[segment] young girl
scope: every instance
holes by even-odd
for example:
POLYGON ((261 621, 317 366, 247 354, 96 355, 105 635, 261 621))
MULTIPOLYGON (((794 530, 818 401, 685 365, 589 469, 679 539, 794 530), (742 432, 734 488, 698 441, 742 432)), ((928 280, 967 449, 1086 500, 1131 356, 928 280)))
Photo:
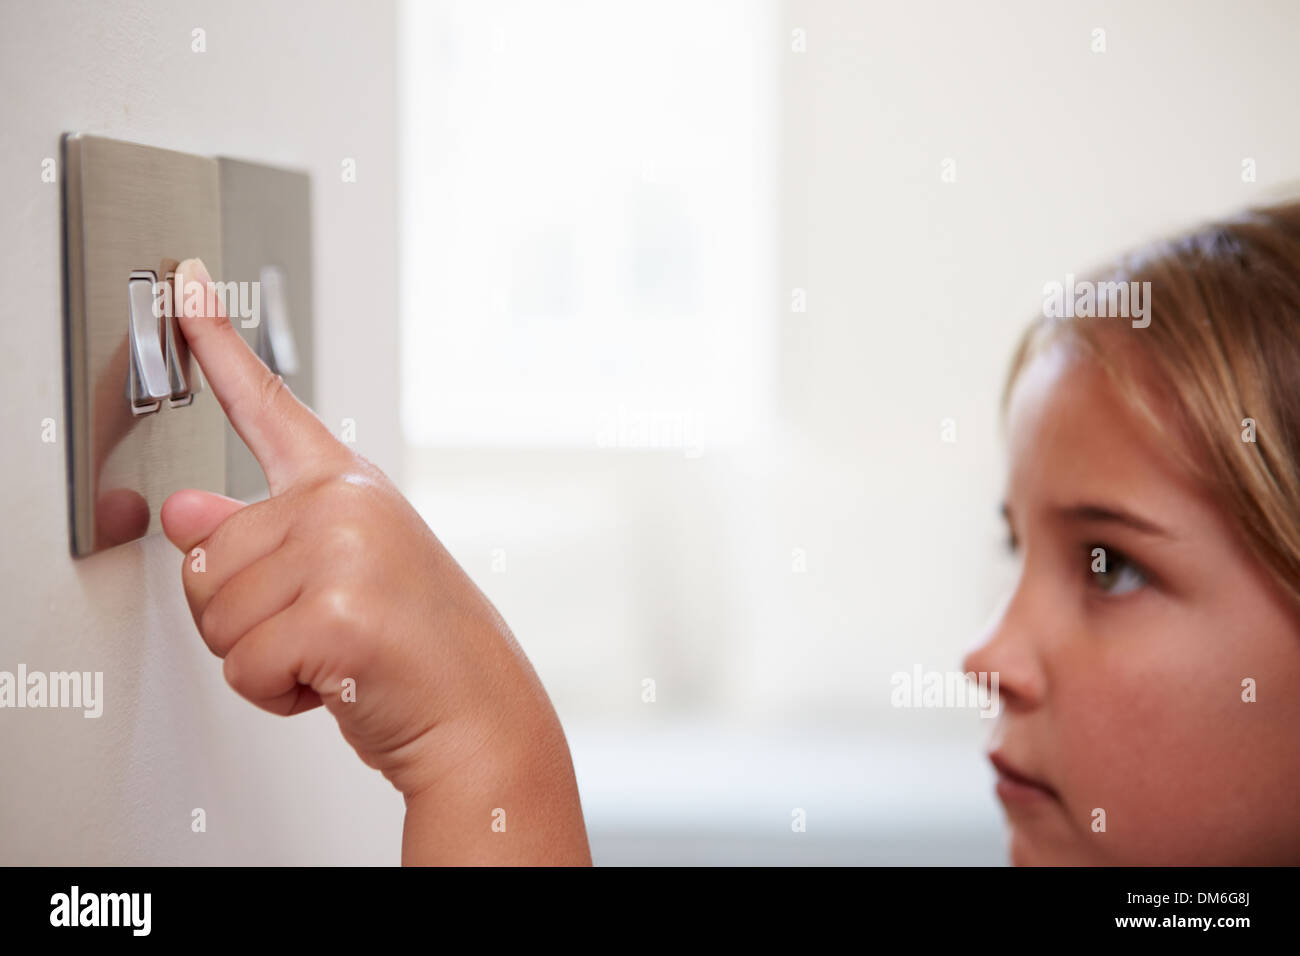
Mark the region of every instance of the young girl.
POLYGON ((1300 204, 1258 210, 1146 248, 1097 275, 1096 282, 1151 283, 1145 318, 1041 318, 1031 325, 1015 356, 1005 398, 1010 464, 1003 508, 1013 545, 1022 562, 1017 586, 992 630, 964 663, 965 671, 999 672, 1002 707, 990 752, 1010 827, 1010 855, 1016 864, 1300 864, 1300 692, 1300 380, 1300 204))

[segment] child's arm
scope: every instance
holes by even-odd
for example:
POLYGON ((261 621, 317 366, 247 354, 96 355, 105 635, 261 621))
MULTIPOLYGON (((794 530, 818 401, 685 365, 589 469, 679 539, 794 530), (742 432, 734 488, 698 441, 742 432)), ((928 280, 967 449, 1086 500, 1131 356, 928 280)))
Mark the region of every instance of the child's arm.
MULTIPOLYGON (((590 864, 590 856, 569 752, 560 724, 542 685, 500 616, 381 471, 348 449, 268 371, 224 316, 181 316, 182 329, 216 397, 266 473, 272 496, 251 506, 200 490, 179 492, 168 499, 161 512, 165 533, 185 553, 181 578, 201 637, 224 663, 225 678, 237 692, 269 711, 290 716, 324 703, 363 762, 382 771, 407 800, 402 859, 407 864, 513 863, 590 864), (204 562, 191 560, 195 548, 203 548, 204 562)), ((177 282, 210 281, 200 261, 188 260, 177 269, 177 282)))

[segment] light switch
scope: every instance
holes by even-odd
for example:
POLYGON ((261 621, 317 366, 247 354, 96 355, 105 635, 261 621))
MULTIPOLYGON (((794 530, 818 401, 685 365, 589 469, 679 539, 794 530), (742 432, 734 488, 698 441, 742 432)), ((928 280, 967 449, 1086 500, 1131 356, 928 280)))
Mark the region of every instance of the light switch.
POLYGON ((173 491, 193 487, 254 499, 267 491, 259 465, 230 426, 192 358, 177 317, 188 291, 170 291, 179 259, 201 257, 218 287, 238 292, 238 311, 226 305, 234 327, 303 402, 313 402, 311 183, 306 173, 229 159, 213 159, 85 135, 64 136, 65 365, 67 406, 70 532, 73 554, 85 555, 158 531, 160 505, 173 491))
POLYGON ((225 488, 226 422, 211 390, 198 390, 199 376, 160 286, 181 258, 201 257, 214 279, 221 276, 221 227, 218 170, 213 159, 86 135, 71 134, 63 138, 64 240, 64 325, 71 550, 83 556, 160 530, 159 509, 169 494, 188 487, 220 492, 225 488))

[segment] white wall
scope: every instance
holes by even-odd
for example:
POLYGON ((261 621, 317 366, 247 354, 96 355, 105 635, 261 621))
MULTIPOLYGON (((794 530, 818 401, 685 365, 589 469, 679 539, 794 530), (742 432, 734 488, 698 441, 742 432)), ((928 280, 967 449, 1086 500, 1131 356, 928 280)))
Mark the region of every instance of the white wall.
POLYGON ((41 159, 57 156, 60 133, 81 131, 207 155, 223 154, 304 168, 313 175, 318 412, 336 428, 344 416, 357 420, 357 448, 394 474, 402 462, 397 420, 394 13, 387 2, 184 3, 146 0, 108 4, 45 0, 0 5, 0 276, 0 352, 5 398, 0 407, 5 466, 0 476, 6 515, 0 558, 0 669, 104 671, 106 704, 97 721, 63 710, 0 710, 0 864, 398 863, 402 800, 384 779, 360 763, 323 710, 287 721, 262 713, 230 691, 191 622, 181 589, 178 553, 160 535, 74 562, 68 552, 62 353, 59 186, 41 183, 41 159), (40 422, 50 416, 58 422, 59 443, 42 444, 40 422), (341 183, 342 158, 356 159, 357 183, 341 183), (207 833, 191 833, 191 810, 207 812, 207 833), (191 30, 206 30, 206 53, 191 52, 191 30))

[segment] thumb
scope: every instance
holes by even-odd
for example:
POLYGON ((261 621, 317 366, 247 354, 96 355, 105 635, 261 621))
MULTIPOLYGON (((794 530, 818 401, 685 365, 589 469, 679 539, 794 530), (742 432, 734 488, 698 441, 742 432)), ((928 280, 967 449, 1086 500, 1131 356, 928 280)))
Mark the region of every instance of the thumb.
POLYGON ((245 507, 243 502, 217 494, 193 489, 175 492, 165 500, 160 512, 160 518, 166 537, 183 552, 187 553, 194 547, 209 537, 226 518, 245 507))

